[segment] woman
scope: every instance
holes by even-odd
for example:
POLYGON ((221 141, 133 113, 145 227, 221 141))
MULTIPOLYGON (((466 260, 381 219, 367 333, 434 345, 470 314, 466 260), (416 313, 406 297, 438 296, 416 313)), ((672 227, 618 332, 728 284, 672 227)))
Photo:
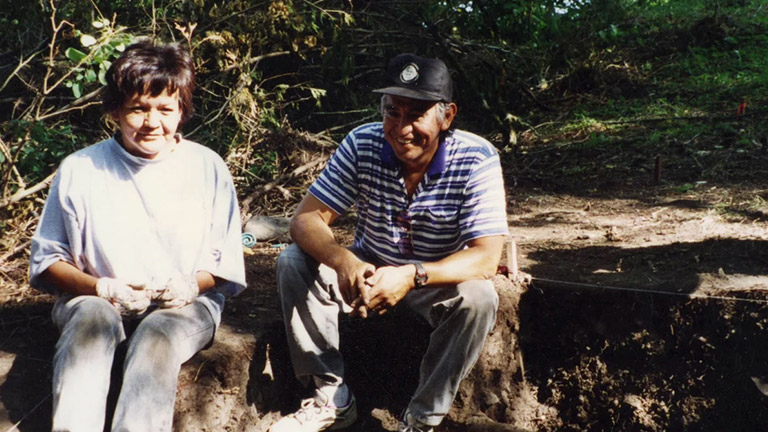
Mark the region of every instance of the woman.
POLYGON ((58 296, 51 315, 61 333, 54 357, 53 396, 53 431, 103 431, 110 374, 116 346, 126 340, 127 350, 123 371, 123 382, 111 424, 112 430, 171 431, 178 372, 182 363, 212 342, 222 311, 225 296, 238 294, 245 286, 238 204, 232 180, 224 161, 210 149, 182 138, 176 131, 191 115, 195 79, 192 58, 178 45, 155 46, 146 41, 132 45, 111 65, 103 98, 105 111, 119 124, 119 131, 111 138, 71 154, 62 162, 51 189, 31 247, 30 285, 58 296), (125 330, 136 327, 131 335, 125 330))

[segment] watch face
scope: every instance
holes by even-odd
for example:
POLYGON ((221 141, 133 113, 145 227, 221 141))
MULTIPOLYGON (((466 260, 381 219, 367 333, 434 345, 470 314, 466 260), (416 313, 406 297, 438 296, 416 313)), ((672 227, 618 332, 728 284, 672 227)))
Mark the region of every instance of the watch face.
POLYGON ((417 263, 418 264, 415 264, 416 269, 415 282, 418 287, 423 287, 426 283, 428 280, 428 276, 426 271, 422 265, 417 263))

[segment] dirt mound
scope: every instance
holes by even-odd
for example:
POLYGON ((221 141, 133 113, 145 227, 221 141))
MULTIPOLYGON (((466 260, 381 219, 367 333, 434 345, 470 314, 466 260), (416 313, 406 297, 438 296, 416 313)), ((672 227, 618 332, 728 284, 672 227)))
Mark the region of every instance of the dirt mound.
POLYGON ((523 317, 525 325, 520 331, 527 362, 537 366, 528 370, 530 380, 539 383, 541 403, 556 408, 565 424, 556 430, 581 431, 613 425, 614 430, 653 431, 680 430, 716 431, 723 430, 759 430, 768 420, 768 402, 751 382, 751 376, 764 375, 768 358, 760 346, 768 337, 765 305, 737 302, 708 302, 702 299, 673 300, 649 294, 633 293, 589 292, 571 293, 549 288, 542 292, 533 288, 522 303, 522 309, 538 311, 523 317))
POLYGON ((537 399, 537 389, 526 382, 524 362, 519 342, 520 316, 519 310, 521 297, 528 285, 520 281, 513 281, 498 274, 493 280, 499 297, 499 304, 496 325, 486 341, 482 354, 469 376, 461 385, 453 407, 446 420, 458 430, 465 430, 471 424, 475 430, 492 430, 492 426, 509 425, 525 430, 537 430, 540 426, 557 426, 556 411, 550 407, 540 404, 537 399))

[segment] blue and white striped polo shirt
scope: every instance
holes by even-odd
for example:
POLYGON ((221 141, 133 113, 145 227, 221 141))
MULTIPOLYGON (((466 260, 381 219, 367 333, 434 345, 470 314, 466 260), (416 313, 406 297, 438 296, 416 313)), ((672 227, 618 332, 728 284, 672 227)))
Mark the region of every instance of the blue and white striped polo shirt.
POLYGON ((443 139, 425 176, 409 201, 400 164, 385 138, 382 123, 370 123, 356 128, 346 136, 322 173, 309 189, 310 193, 338 214, 342 214, 353 205, 357 204, 358 218, 354 246, 362 248, 387 265, 401 265, 416 261, 436 261, 464 248, 467 241, 482 237, 508 234, 505 194, 498 152, 486 139, 458 129, 443 139), (403 235, 403 223, 398 221, 398 215, 405 214, 410 222, 412 254, 403 252, 398 245, 403 235))

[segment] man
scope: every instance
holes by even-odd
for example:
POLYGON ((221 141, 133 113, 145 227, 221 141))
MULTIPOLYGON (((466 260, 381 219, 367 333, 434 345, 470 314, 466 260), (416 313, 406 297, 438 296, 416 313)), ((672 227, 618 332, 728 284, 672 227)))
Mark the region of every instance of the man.
POLYGON ((339 348, 338 312, 365 317, 401 304, 423 316, 434 329, 420 368, 419 385, 399 421, 399 431, 432 431, 448 412, 461 382, 477 360, 485 339, 494 324, 498 298, 489 279, 495 273, 507 231, 504 189, 498 153, 488 141, 464 131, 451 129, 458 109, 452 101, 452 79, 443 61, 403 53, 392 59, 387 68, 387 86, 373 91, 381 94, 383 122, 363 125, 350 132, 300 204, 290 226, 295 244, 284 250, 278 261, 278 284, 293 366, 299 380, 315 387, 314 396, 302 402, 300 409, 272 425, 271 432, 319 431, 350 426, 357 418, 355 399, 344 381, 344 370, 339 348), (348 249, 337 243, 329 226, 353 204, 357 204, 358 223, 353 247, 348 249))

